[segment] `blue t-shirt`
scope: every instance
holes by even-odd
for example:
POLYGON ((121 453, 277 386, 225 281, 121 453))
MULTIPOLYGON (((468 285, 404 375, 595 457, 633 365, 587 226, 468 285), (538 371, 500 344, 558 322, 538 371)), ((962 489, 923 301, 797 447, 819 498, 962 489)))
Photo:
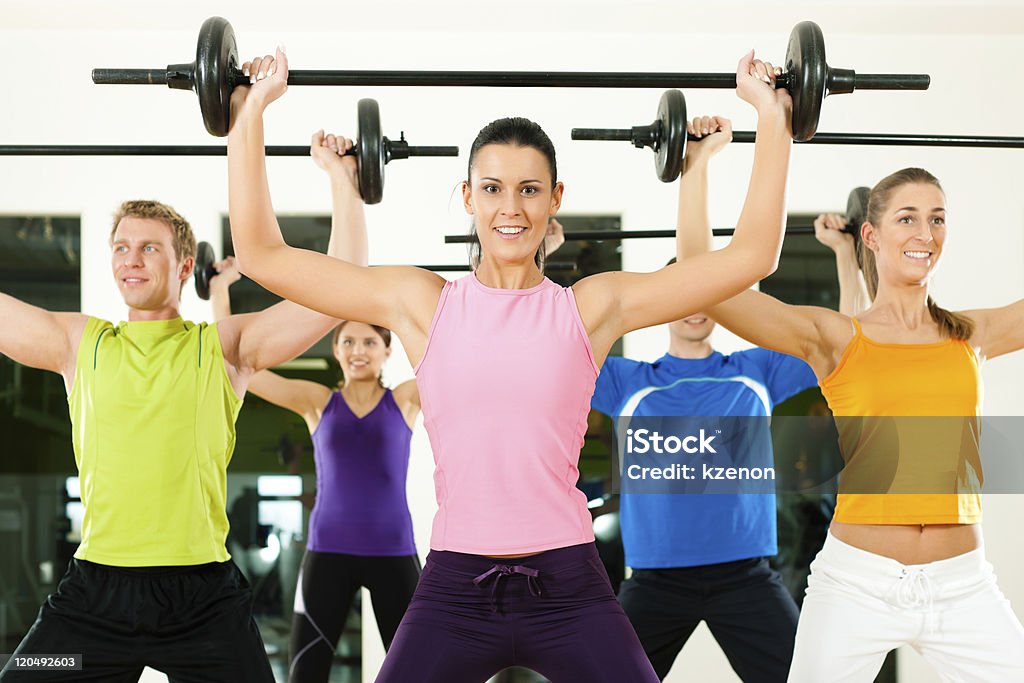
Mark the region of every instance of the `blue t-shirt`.
MULTIPOLYGON (((794 357, 756 347, 727 356, 715 351, 705 359, 683 359, 666 354, 652 364, 618 357, 608 357, 599 374, 591 407, 613 418, 624 416, 770 416, 774 405, 818 383, 808 364, 794 357)), ((627 566, 646 569, 698 566, 777 554, 776 502, 774 494, 622 494, 620 504, 620 522, 627 566)))

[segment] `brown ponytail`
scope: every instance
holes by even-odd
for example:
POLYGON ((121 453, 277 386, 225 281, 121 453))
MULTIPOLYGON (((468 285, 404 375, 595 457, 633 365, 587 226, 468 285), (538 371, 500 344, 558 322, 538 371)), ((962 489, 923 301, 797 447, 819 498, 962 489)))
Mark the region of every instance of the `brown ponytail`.
MULTIPOLYGON (((902 186, 909 184, 930 184, 943 191, 937 178, 927 171, 919 168, 905 168, 884 178, 872 188, 868 202, 866 220, 877 229, 893 193, 902 186)), ((932 298, 927 296, 927 307, 932 320, 937 323, 943 336, 956 339, 967 340, 973 335, 974 323, 970 318, 939 307, 932 298)), ((870 298, 874 301, 878 285, 878 275, 874 252, 861 239, 859 249, 861 265, 870 298)))

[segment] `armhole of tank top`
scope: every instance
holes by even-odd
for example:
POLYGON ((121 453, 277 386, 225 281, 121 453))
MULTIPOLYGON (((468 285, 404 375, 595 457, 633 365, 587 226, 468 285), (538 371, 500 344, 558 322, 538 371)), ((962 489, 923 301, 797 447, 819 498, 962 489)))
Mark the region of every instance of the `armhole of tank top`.
POLYGON ((431 345, 436 327, 441 316, 448 296, 451 290, 454 285, 454 281, 447 281, 443 287, 434 313, 428 333, 423 355, 420 360, 413 369, 414 376, 418 377, 420 369, 430 353, 431 345))
POLYGON ((321 414, 316 427, 310 434, 310 439, 315 439, 316 434, 319 432, 320 427, 324 422, 324 418, 335 401, 340 399, 340 392, 335 389, 331 389, 330 394, 322 409, 321 414))
POLYGON ((590 339, 578 308, 578 304, 572 287, 564 287, 563 290, 567 292, 573 313, 573 318, 578 330, 582 336, 589 361, 596 375, 600 374, 600 369, 595 360, 591 344, 590 339))
POLYGON ((385 389, 385 396, 382 400, 390 400, 390 408, 409 432, 411 434, 413 430, 406 421, 404 413, 395 398, 393 389, 389 387, 385 389))
POLYGON ((212 338, 206 342, 213 347, 213 353, 216 358, 221 376, 225 390, 225 394, 229 396, 236 408, 242 404, 244 399, 239 397, 233 386, 227 369, 218 331, 218 322, 212 323, 201 323, 194 326, 200 330, 199 337, 199 357, 198 368, 202 368, 201 360, 203 351, 203 336, 209 334, 212 338))
MULTIPOLYGON (((101 327, 99 332, 96 336, 96 340, 93 347, 92 364, 92 370, 95 371, 97 366, 98 354, 98 348, 103 336, 108 332, 113 330, 113 325, 101 327)), ((102 326, 104 321, 94 318, 90 318, 89 326, 94 324, 102 326), (91 321, 97 321, 94 323, 91 321)), ((87 343, 88 335, 83 334, 83 339, 82 341, 87 343)), ((83 345, 80 341, 80 347, 79 352, 81 352, 81 346, 83 345)))
POLYGON ((846 365, 856 343, 863 335, 859 322, 855 317, 851 317, 850 319, 853 327, 854 335, 843 351, 839 361, 834 369, 825 377, 819 380, 818 385, 824 391, 846 365))

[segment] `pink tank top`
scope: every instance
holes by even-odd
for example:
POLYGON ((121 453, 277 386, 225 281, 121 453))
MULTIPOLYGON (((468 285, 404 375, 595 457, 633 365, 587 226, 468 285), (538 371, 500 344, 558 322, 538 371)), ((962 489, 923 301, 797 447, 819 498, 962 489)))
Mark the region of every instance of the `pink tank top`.
POLYGON ((415 369, 424 417, 435 460, 435 489, 438 506, 433 525, 430 548, 482 555, 531 553, 594 541, 585 495, 577 488, 578 460, 598 371, 572 290, 546 280, 529 289, 493 289, 485 286, 472 274, 445 284, 430 329, 423 358, 415 369))

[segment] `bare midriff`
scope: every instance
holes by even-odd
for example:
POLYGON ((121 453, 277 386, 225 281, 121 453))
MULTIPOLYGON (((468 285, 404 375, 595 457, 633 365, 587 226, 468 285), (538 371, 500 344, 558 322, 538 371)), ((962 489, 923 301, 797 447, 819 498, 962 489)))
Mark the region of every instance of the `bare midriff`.
POLYGON ((850 524, 833 521, 829 530, 837 539, 847 544, 866 551, 893 559, 905 565, 924 564, 957 556, 970 552, 982 545, 981 525, 971 524, 886 525, 850 524))

